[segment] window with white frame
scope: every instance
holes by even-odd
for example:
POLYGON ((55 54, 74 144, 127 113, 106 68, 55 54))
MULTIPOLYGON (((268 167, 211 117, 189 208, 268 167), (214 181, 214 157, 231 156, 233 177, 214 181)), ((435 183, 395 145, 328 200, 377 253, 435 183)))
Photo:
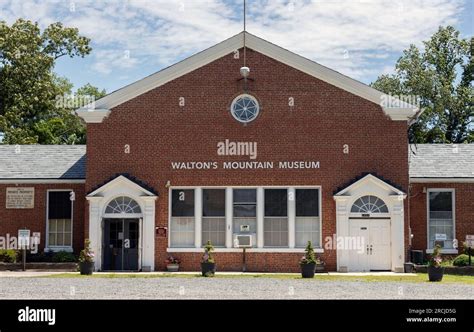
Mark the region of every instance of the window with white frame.
POLYGON ((171 211, 170 234, 170 243, 171 247, 194 247, 195 236, 195 204, 194 189, 173 189, 171 192, 171 211))
POLYGON ((72 210, 71 191, 48 191, 48 241, 47 243, 49 248, 62 247, 72 247, 72 210))
POLYGON ((253 235, 253 245, 257 244, 256 243, 257 225, 257 189, 233 189, 233 235, 240 235, 244 234, 253 235))
POLYGON ((433 249, 436 244, 440 244, 443 249, 453 249, 454 231, 454 190, 448 189, 450 190, 428 190, 428 249, 433 249))
POLYGON ((288 247, 288 212, 287 189, 265 189, 264 194, 265 198, 264 199, 264 247, 288 247))
POLYGON ((310 240, 314 247, 321 247, 321 227, 319 206, 320 194, 319 189, 296 189, 295 232, 295 247, 305 247, 310 240))
POLYGON ((225 247, 226 228, 225 207, 226 198, 225 193, 225 189, 204 189, 202 195, 202 244, 204 245, 209 240, 216 247, 225 247))

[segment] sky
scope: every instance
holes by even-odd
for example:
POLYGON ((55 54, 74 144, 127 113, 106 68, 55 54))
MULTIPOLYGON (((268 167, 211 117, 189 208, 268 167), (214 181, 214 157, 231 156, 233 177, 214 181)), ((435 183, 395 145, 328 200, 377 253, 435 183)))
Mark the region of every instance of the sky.
MULTIPOLYGON (((243 31, 243 0, 25 0, 0 0, 0 19, 10 24, 20 17, 37 22, 43 28, 54 22, 61 21, 65 26, 77 27, 81 34, 91 39, 92 53, 84 58, 60 58, 54 70, 60 75, 67 77, 77 88, 89 83, 110 92, 138 80, 243 31)), ((420 46, 442 25, 452 25, 458 29, 463 37, 472 37, 474 28, 474 0, 289 0, 247 0, 247 31, 271 42, 367 84, 375 80, 379 75, 393 72, 394 65, 404 50, 411 44, 420 46)))

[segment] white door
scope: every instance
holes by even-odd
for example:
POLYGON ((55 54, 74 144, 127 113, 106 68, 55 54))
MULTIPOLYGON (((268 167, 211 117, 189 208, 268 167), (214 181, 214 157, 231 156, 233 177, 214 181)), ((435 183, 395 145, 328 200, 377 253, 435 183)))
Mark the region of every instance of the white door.
POLYGON ((369 247, 369 262, 370 270, 391 270, 391 258, 390 254, 391 250, 390 240, 390 219, 380 219, 376 220, 372 219, 370 220, 369 247))
POLYGON ((391 268, 391 258, 390 253, 391 249, 390 242, 390 219, 349 219, 349 232, 352 243, 360 244, 356 247, 349 248, 350 254, 349 270, 352 271, 390 270, 391 268))
POLYGON ((350 247, 345 249, 349 250, 349 271, 369 271, 368 240, 369 242, 369 224, 368 220, 353 219, 349 221, 350 247))

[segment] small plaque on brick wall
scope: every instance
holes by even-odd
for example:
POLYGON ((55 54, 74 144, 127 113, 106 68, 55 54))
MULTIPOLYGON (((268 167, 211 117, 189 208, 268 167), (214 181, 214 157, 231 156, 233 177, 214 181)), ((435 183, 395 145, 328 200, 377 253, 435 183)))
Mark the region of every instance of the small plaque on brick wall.
POLYGON ((6 188, 6 209, 34 209, 34 187, 12 187, 10 188, 6 188))
POLYGON ((163 227, 160 226, 156 227, 156 236, 159 237, 166 237, 167 235, 167 227, 163 227))

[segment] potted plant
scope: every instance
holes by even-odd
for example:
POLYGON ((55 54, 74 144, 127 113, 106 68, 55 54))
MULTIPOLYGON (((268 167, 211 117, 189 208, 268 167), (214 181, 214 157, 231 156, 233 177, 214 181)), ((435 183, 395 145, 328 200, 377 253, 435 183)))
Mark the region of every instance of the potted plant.
POLYGON ((214 248, 209 240, 206 244, 204 247, 204 252, 201 263, 201 267, 202 275, 206 277, 210 277, 214 276, 216 268, 216 266, 215 261, 212 253, 214 250, 214 248))
POLYGON ((429 261, 428 265, 428 269, 429 281, 441 281, 443 277, 444 269, 443 265, 442 267, 441 265, 442 261, 441 252, 440 254, 441 248, 439 245, 436 245, 433 251, 433 253, 429 261))
POLYGON ((302 278, 313 278, 315 273, 316 267, 316 259, 313 246, 312 245, 311 241, 308 241, 308 243, 305 250, 305 255, 300 259, 300 263, 302 278))
POLYGON ((94 268, 94 254, 90 247, 90 240, 86 238, 85 242, 85 246, 83 250, 81 250, 79 257, 79 264, 80 274, 83 275, 92 275, 94 268))
POLYGON ((179 259, 170 255, 165 261, 167 267, 167 271, 171 272, 175 272, 179 271, 179 265, 181 262, 179 259))
POLYGON ((317 273, 323 273, 325 270, 325 262, 318 256, 315 261, 316 262, 315 271, 317 273))

